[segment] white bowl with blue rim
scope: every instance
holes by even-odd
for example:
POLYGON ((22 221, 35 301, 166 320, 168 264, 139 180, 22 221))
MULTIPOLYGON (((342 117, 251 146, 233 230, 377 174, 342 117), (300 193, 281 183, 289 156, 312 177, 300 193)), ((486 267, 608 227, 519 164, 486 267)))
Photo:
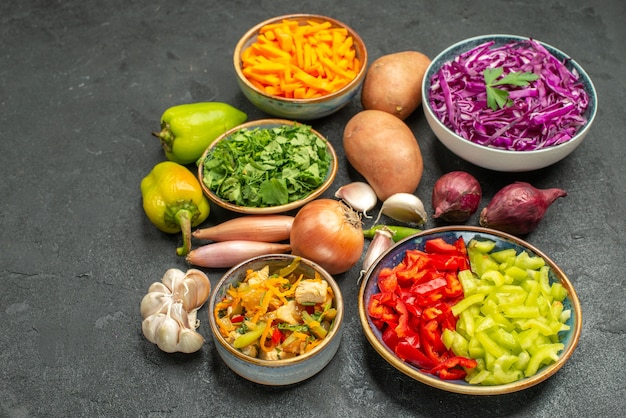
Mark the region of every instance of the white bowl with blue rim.
POLYGON ((501 149, 472 142, 456 133, 442 122, 431 107, 430 98, 431 79, 445 63, 452 61, 457 56, 489 41, 494 41, 494 46, 500 46, 516 41, 528 40, 528 37, 503 34, 493 34, 470 38, 460 41, 445 49, 432 60, 423 79, 422 92, 422 106, 427 121, 431 129, 439 140, 446 148, 459 157, 473 164, 487 169, 504 172, 524 172, 541 169, 557 163, 575 151, 587 136, 595 119, 597 111, 597 94, 591 79, 579 63, 563 52, 552 46, 536 40, 560 61, 564 61, 567 68, 576 72, 589 98, 589 104, 583 115, 587 119, 585 123, 570 140, 561 144, 536 150, 518 151, 501 149))

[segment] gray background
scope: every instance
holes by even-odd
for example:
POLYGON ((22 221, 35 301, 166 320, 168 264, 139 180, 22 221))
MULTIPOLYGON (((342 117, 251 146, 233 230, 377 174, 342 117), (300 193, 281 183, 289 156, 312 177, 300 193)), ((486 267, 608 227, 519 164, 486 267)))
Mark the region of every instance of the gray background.
MULTIPOLYGON (((313 1, 75 1, 6 1, 0 3, 0 376, 0 415, 11 417, 42 416, 120 416, 145 417, 194 416, 620 416, 625 407, 626 315, 624 306, 625 188, 624 101, 625 3, 620 1, 547 0, 535 1, 313 1), (458 169, 473 173, 484 187, 483 207, 498 189, 515 180, 529 181, 538 187, 561 187, 570 194, 552 206, 538 229, 525 238, 552 257, 570 277, 583 304, 583 330, 579 346, 566 366, 547 381, 525 391, 497 397, 476 397, 451 394, 420 384, 396 371, 377 355, 361 332, 357 308, 357 267, 338 277, 347 306, 344 337, 338 355, 321 373, 301 384, 286 388, 260 387, 233 374, 216 355, 206 319, 198 330, 209 340, 198 353, 189 356, 164 354, 142 337, 139 304, 149 285, 171 267, 188 268, 174 253, 180 237, 163 234, 150 224, 142 211, 139 182, 164 155, 150 132, 158 128, 160 114, 171 105, 197 101, 225 101, 245 111, 251 120, 265 117, 240 94, 235 81, 231 55, 238 38, 253 25, 272 16, 296 12, 322 13, 346 22, 360 33, 367 45, 371 61, 384 54, 413 49, 432 56, 463 38, 490 33, 509 33, 537 38, 570 54, 590 73, 599 94, 598 118, 586 141, 567 159, 551 167, 531 173, 505 174, 484 170, 460 160, 439 144, 427 125, 420 107, 407 121, 419 141, 425 159, 425 174, 417 192, 429 210, 432 185, 441 174, 458 169)), ((336 181, 326 195, 330 198, 340 185, 359 178, 348 166, 341 147, 342 127, 362 107, 357 99, 339 113, 311 123, 334 143, 341 162, 336 181)), ((230 216, 215 207, 205 226, 216 223, 230 216)), ((225 270, 207 270, 214 285, 225 270)), ((477 226, 477 214, 466 223, 477 226)))

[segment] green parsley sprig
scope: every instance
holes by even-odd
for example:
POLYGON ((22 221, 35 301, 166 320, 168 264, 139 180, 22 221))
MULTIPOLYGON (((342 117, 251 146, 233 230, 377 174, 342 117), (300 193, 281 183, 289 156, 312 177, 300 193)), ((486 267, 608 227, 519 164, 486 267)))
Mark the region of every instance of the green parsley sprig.
POLYGON ((496 86, 505 85, 511 85, 523 87, 528 86, 530 81, 538 80, 539 76, 531 72, 512 72, 499 79, 503 72, 502 66, 497 68, 488 68, 483 71, 483 75, 486 86, 487 100, 487 105, 493 110, 497 110, 506 106, 510 106, 512 102, 509 98, 509 92, 506 90, 497 88, 496 86))

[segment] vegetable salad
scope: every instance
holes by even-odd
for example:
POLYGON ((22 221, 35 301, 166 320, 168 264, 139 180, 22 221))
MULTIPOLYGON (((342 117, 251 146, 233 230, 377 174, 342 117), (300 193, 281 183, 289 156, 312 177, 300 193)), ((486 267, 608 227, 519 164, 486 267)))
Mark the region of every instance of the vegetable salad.
POLYGON ((278 360, 292 358, 309 352, 323 341, 333 326, 337 311, 334 305, 334 296, 331 286, 315 272, 314 278, 295 273, 300 259, 296 259, 292 264, 274 273, 270 273, 269 266, 256 270, 248 270, 244 280, 228 289, 225 298, 215 305, 214 315, 221 334, 232 346, 249 356, 266 360, 278 360))
POLYGON ((494 251, 495 242, 472 240, 466 246, 462 237, 451 245, 439 237, 425 242, 424 251, 410 249, 395 268, 382 270, 378 278, 379 293, 373 295, 368 305, 368 313, 375 326, 381 330, 383 342, 400 358, 427 373, 435 375, 444 380, 463 379, 471 384, 484 385, 506 384, 534 375, 544 366, 556 362, 564 348, 560 333, 569 329, 570 309, 566 309, 563 302, 569 293, 560 282, 550 283, 549 269, 543 258, 511 249, 494 251))

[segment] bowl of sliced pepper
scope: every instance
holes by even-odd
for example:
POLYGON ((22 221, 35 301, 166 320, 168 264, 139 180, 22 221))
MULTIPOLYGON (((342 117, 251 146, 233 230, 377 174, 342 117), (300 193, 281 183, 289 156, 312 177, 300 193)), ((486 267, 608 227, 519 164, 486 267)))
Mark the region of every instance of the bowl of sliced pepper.
POLYGON ((299 120, 312 120, 327 116, 343 108, 357 95, 365 77, 367 62, 367 52, 364 42, 356 32, 346 24, 327 16, 308 14, 290 14, 269 19, 258 24, 245 33, 235 47, 233 58, 239 87, 248 100, 261 110, 275 117, 299 120))
POLYGON ((446 391, 475 395, 497 395, 515 392, 538 384, 556 373, 572 355, 577 345, 582 327, 582 314, 579 300, 572 285, 563 271, 547 256, 538 249, 517 237, 488 228, 456 226, 433 228, 400 241, 379 257, 368 270, 361 284, 359 298, 359 315, 366 337, 375 350, 396 369, 418 381, 446 391))
POLYGON ((216 348, 221 358, 232 371, 244 378, 257 383, 272 386, 283 386, 301 382, 317 374, 332 360, 340 345, 344 312, 343 298, 339 287, 331 275, 311 260, 291 255, 275 254, 252 258, 234 267, 225 274, 216 286, 209 302, 209 320, 216 348))
POLYGON ((335 179, 338 168, 337 156, 333 147, 323 135, 309 126, 294 121, 279 119, 262 119, 242 124, 228 131, 214 140, 198 161, 198 177, 203 190, 208 199, 219 206, 238 213, 261 215, 287 212, 300 207, 323 194, 330 186, 335 179))

